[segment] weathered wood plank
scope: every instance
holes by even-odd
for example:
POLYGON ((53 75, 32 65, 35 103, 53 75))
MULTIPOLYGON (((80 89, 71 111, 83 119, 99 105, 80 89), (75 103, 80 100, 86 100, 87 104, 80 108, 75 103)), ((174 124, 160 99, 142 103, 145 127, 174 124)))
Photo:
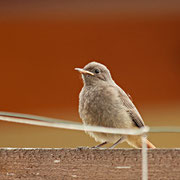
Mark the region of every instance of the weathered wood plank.
MULTIPOLYGON (((114 179, 129 180, 141 180, 141 149, 91 149, 86 148, 72 149, 12 149, 2 148, 0 151, 0 180, 47 180, 86 179, 110 180, 114 179)), ((150 180, 180 180, 180 149, 155 149, 148 151, 148 171, 150 180)))

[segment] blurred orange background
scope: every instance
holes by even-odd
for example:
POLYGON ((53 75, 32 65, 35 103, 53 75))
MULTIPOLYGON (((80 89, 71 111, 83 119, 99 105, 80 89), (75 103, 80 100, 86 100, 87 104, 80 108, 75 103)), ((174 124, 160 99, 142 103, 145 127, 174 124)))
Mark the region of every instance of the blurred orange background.
MULTIPOLYGON (((171 1, 170 5, 161 1, 148 4, 141 1, 129 3, 124 3, 116 1, 99 1, 101 2, 81 1, 74 2, 56 1, 20 1, 16 2, 12 1, 0 1, 0 60, 1 64, 0 77, 1 81, 0 96, 0 111, 5 111, 16 112, 46 116, 81 122, 78 113, 78 96, 82 86, 82 82, 79 74, 73 70, 76 67, 82 67, 91 61, 97 61, 106 65, 110 70, 115 81, 128 93, 132 96, 134 102, 142 115, 146 124, 150 126, 180 126, 180 9, 179 2, 171 1)), ((65 147, 92 146, 96 144, 94 140, 87 136, 84 132, 38 127, 12 123, 0 122, 0 147, 65 147)), ((150 134, 151 141, 158 147, 180 147, 178 139, 180 134, 155 133, 157 134, 150 134)), ((125 144, 118 147, 130 147, 125 144)))

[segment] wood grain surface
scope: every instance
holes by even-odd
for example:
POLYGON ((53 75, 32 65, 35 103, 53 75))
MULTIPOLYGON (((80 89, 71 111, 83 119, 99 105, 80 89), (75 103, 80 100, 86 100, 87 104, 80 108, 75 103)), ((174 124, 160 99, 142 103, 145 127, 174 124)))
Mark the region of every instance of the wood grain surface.
MULTIPOLYGON (((109 180, 113 179, 132 180, 141 180, 141 149, 116 149, 112 150, 108 149, 91 149, 87 148, 67 149, 12 149, 4 148, 0 150, 0 180, 45 180, 88 179, 97 179, 102 180, 106 179, 109 180)), ((156 180, 176 180, 180 180, 180 149, 157 149, 153 150, 148 150, 148 175, 149 179, 156 180)))

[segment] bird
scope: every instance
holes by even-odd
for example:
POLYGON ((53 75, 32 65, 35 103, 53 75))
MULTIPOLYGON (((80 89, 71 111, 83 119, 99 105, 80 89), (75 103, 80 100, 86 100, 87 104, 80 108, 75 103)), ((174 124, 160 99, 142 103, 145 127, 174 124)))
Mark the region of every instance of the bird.
MULTIPOLYGON (((119 87, 112 78, 110 72, 106 66, 100 63, 93 61, 84 66, 84 68, 74 68, 81 73, 83 82, 83 86, 79 95, 79 114, 82 121, 84 125, 96 126, 100 126, 112 128, 116 128, 135 129, 145 127, 144 121, 133 103, 129 97, 122 88, 119 87)), ((97 132, 87 131, 88 134, 96 140, 94 141, 100 142, 100 144, 92 148, 98 148, 108 143, 114 144, 109 148, 114 148, 116 145, 125 141, 131 146, 135 148, 142 148, 142 140, 141 135, 125 135, 105 133, 97 132)), ((146 144, 148 148, 156 148, 150 141, 146 140, 146 144)))

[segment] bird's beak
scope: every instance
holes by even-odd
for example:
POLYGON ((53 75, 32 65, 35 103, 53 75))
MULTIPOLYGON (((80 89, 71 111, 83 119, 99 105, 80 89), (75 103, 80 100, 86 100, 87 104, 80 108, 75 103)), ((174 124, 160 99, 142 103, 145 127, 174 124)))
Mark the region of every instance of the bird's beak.
POLYGON ((93 76, 94 74, 91 72, 80 68, 76 68, 74 69, 78 71, 82 74, 88 74, 93 76))

